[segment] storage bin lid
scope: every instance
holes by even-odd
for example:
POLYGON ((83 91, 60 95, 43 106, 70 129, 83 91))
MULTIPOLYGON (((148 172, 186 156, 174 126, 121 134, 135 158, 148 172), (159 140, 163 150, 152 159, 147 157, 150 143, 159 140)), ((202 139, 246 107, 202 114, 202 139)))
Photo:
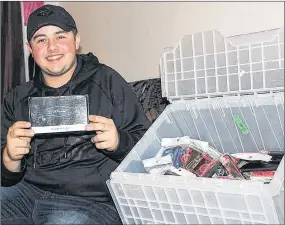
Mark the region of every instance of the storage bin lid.
POLYGON ((162 95, 172 101, 182 99, 187 99, 238 94, 249 94, 284 90, 284 29, 276 29, 228 37, 224 37, 219 31, 215 30, 201 32, 183 36, 177 45, 171 47, 165 48, 160 60, 160 67, 162 90, 162 95))

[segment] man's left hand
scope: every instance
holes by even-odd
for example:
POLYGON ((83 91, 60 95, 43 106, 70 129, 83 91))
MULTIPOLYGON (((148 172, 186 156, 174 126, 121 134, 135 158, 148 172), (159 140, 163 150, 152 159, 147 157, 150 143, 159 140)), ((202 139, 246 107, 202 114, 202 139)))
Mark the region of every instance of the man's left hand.
POLYGON ((108 151, 112 151, 116 150, 119 144, 119 137, 117 129, 113 120, 105 117, 92 115, 89 115, 89 119, 90 123, 86 126, 86 130, 89 131, 96 131, 96 135, 95 136, 91 138, 91 140, 96 146, 96 148, 100 149, 104 149, 108 151))

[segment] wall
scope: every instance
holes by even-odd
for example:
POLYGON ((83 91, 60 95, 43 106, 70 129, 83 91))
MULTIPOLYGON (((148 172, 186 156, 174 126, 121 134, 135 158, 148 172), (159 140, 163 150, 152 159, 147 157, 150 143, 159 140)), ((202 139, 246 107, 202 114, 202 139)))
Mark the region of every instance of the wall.
POLYGON ((92 52, 98 56, 100 61, 109 65, 121 73, 127 81, 131 81, 159 77, 159 72, 158 68, 160 55, 165 47, 175 44, 185 34, 213 29, 218 29, 226 36, 275 28, 284 26, 284 3, 278 2, 166 2, 60 2, 59 5, 63 6, 74 16, 81 34, 81 50, 83 53, 92 52))

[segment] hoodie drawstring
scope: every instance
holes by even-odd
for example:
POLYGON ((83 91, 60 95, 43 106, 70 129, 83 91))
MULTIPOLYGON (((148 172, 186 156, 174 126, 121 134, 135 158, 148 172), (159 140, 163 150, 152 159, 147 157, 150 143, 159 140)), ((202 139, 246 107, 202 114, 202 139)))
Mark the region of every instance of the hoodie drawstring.
POLYGON ((33 164, 33 168, 36 169, 36 147, 34 151, 33 164))

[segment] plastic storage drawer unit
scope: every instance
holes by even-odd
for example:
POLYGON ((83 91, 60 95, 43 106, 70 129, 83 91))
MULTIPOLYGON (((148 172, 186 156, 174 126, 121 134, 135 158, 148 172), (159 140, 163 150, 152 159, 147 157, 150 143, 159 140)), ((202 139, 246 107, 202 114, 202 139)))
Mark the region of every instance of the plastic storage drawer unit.
POLYGON ((165 96, 172 102, 159 117, 113 173, 107 183, 121 218, 125 224, 277 224, 284 224, 284 157, 270 184, 249 180, 227 180, 211 178, 172 176, 156 176, 147 173, 141 161, 155 156, 160 149, 161 139, 186 136, 205 141, 223 153, 274 151, 284 151, 284 35, 283 30, 277 29, 269 31, 224 38, 218 31, 210 31, 184 36, 176 46, 169 48, 162 54, 161 61, 162 85, 165 96), (243 134, 232 120, 236 114, 241 118, 249 130, 248 134, 243 134))

